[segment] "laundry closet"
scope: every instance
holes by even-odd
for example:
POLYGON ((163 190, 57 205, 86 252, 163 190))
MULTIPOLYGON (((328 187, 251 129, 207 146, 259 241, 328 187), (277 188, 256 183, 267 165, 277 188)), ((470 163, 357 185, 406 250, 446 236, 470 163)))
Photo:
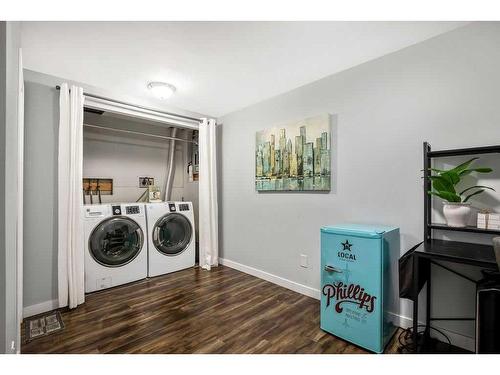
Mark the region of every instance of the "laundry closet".
MULTIPOLYGON (((197 265, 204 270, 217 263, 217 255, 209 256, 208 250, 216 248, 211 245, 199 246, 207 237, 207 215, 212 206, 217 208, 216 188, 208 187, 210 181, 216 182, 215 171, 209 173, 212 164, 203 167, 210 157, 202 155, 211 149, 209 138, 215 134, 215 121, 197 113, 178 110, 161 110, 151 102, 100 92, 95 88, 66 85, 61 78, 28 71, 25 79, 26 109, 25 117, 24 228, 23 237, 24 251, 22 259, 23 277, 22 314, 27 318, 62 307, 75 308, 85 302, 87 294, 137 281, 147 283, 147 278, 160 277, 197 265), (171 181, 170 193, 166 193, 167 180, 171 181), (70 277, 72 290, 68 290, 70 277)), ((213 233, 217 233, 217 226, 210 223, 213 233)))
POLYGON ((85 294, 192 267, 196 261, 196 223, 194 215, 198 208, 197 155, 197 131, 173 127, 168 123, 145 120, 96 109, 84 108, 83 125, 82 191, 83 195, 82 221, 84 245, 85 294))

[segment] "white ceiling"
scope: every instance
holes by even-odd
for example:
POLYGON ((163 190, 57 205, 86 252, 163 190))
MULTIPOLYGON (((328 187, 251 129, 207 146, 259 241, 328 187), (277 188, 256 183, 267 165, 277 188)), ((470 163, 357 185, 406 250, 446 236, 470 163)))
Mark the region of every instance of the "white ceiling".
POLYGON ((167 101, 167 105, 214 116, 220 116, 335 73, 387 54, 464 25, 464 22, 22 22, 22 39, 24 66, 29 69, 138 97, 150 97, 151 93, 145 88, 148 81, 166 81, 177 86, 177 93, 167 101))

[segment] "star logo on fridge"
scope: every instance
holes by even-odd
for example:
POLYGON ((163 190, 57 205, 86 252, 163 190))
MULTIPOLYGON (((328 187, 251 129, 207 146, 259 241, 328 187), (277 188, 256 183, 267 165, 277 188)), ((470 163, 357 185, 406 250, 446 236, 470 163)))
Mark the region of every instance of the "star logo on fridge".
POLYGON ((346 250, 351 251, 351 248, 352 244, 348 242, 350 241, 346 240, 345 242, 341 243, 343 247, 343 250, 346 250))
POLYGON ((350 262, 356 261, 356 254, 353 254, 351 248, 354 245, 351 243, 346 239, 345 242, 341 242, 342 248, 343 246, 342 250, 338 251, 338 257, 342 260, 350 262))

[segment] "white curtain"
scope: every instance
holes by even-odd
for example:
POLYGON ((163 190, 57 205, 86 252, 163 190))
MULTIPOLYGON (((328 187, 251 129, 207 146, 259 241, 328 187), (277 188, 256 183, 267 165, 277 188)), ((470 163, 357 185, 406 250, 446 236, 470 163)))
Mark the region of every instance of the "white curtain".
POLYGON ((216 121, 212 119, 203 119, 199 129, 199 227, 199 242, 200 254, 199 261, 202 268, 209 270, 214 266, 218 266, 218 214, 217 191, 216 145, 216 121))
POLYGON ((67 306, 74 308, 84 302, 84 252, 82 226, 80 218, 82 203, 83 205, 82 189, 83 137, 83 106, 84 102, 83 91, 81 87, 73 86, 69 88, 67 84, 63 83, 60 88, 60 113, 58 151, 58 289, 59 307, 67 306))

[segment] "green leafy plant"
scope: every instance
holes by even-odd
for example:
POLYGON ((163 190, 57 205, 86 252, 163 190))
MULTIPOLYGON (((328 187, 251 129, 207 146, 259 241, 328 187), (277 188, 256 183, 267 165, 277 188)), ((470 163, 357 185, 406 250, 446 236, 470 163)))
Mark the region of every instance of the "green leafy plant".
POLYGON ((465 203, 473 196, 483 193, 487 189, 495 191, 493 188, 486 186, 478 185, 469 187, 457 193, 456 187, 460 182, 463 177, 472 173, 488 173, 492 172, 492 169, 487 167, 469 168, 479 157, 475 157, 449 170, 442 170, 434 168, 429 168, 434 174, 428 177, 432 180, 432 191, 429 191, 428 193, 439 197, 448 202, 465 203))

